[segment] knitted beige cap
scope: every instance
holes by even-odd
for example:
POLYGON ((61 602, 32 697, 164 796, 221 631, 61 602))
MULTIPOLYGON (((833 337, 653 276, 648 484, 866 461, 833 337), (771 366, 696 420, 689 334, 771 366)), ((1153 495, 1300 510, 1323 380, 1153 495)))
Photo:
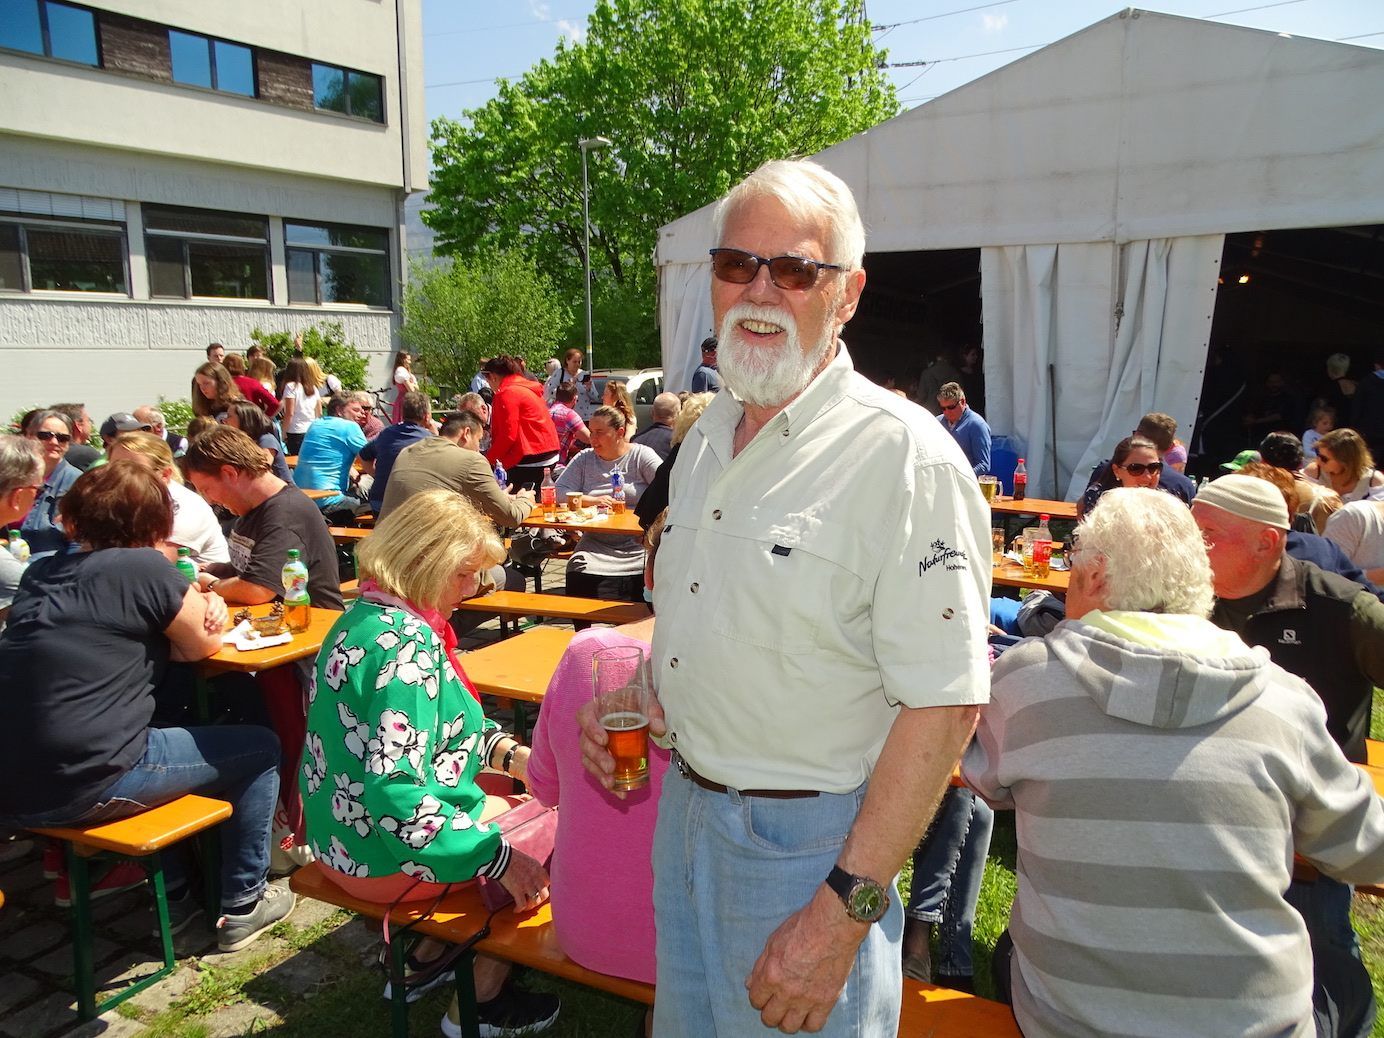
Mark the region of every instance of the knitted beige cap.
POLYGON ((1197 493, 1193 504, 1213 506, 1241 518, 1287 531, 1290 527, 1290 521, 1282 493, 1272 482, 1257 477, 1233 474, 1218 478, 1197 493))

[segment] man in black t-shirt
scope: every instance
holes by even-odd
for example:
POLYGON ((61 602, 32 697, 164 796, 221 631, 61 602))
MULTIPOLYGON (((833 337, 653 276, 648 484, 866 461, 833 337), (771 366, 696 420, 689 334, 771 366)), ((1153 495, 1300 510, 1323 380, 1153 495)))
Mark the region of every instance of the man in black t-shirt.
POLYGON ((190 444, 185 459, 190 480, 207 501, 222 505, 239 517, 227 539, 231 562, 207 564, 199 576, 199 582, 231 604, 262 604, 283 596, 281 572, 290 549, 297 549, 309 572, 309 593, 314 607, 343 610, 334 543, 317 506, 299 490, 273 475, 266 452, 240 430, 222 426, 202 434, 190 444))

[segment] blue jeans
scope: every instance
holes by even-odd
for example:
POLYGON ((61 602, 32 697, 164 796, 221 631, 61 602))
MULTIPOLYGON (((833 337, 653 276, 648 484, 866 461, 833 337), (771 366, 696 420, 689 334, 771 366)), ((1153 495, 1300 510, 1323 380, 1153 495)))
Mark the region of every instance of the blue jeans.
POLYGON ((190 728, 149 728, 147 749, 139 761, 102 793, 99 801, 82 812, 41 818, 33 816, 15 820, 20 827, 88 825, 127 817, 191 793, 228 800, 234 812, 221 827, 221 894, 223 910, 242 910, 258 901, 265 887, 273 813, 278 793, 279 742, 272 730, 263 727, 226 725, 190 728))
POLYGON ((967 788, 949 787, 940 806, 935 827, 913 855, 913 875, 906 917, 929 923, 939 923, 939 951, 934 963, 935 976, 973 976, 972 944, 975 913, 995 816, 987 804, 967 788))
MULTIPOLYGON (((865 785, 850 794, 784 800, 713 792, 697 786, 670 767, 662 788, 653 854, 658 969, 654 1032, 662 1038, 737 1038, 768 1033, 748 998, 745 982, 772 932, 809 901, 832 867, 864 800, 865 785)), ((871 928, 857 953, 854 969, 821 1034, 857 1038, 896 1038, 902 985, 900 957, 902 914, 896 889, 886 915, 871 928)))

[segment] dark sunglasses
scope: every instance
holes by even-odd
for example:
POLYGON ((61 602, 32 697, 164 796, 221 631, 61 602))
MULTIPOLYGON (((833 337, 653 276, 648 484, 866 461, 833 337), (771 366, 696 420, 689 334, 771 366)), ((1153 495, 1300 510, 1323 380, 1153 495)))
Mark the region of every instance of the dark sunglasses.
POLYGON ((951 412, 960 409, 960 402, 952 402, 954 403, 940 405, 942 410, 946 412, 951 412))
POLYGON ((47 430, 39 430, 34 435, 39 440, 45 442, 56 439, 59 444, 69 444, 72 438, 70 434, 64 433, 57 433, 47 430))
POLYGON ((1164 464, 1160 461, 1149 463, 1134 463, 1120 466, 1126 471, 1135 476, 1143 476, 1146 472, 1156 474, 1160 472, 1164 464))
POLYGON ((777 287, 787 290, 807 290, 815 284, 822 270, 843 270, 842 266, 789 255, 767 258, 742 250, 726 248, 709 249, 712 260, 712 272, 718 279, 731 284, 748 284, 754 280, 760 267, 767 265, 771 282, 777 287))

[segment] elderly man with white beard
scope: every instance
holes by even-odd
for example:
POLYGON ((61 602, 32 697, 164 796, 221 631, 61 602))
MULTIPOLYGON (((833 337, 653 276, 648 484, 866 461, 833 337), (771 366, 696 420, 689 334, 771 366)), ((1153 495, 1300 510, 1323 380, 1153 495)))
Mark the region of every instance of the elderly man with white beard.
MULTIPOLYGON (((768 1029, 886 1038, 896 1035, 900 1002, 902 913, 894 881, 933 812, 989 688, 984 642, 989 582, 988 515, 965 455, 927 412, 857 375, 839 332, 855 311, 865 282, 864 233, 850 190, 838 178, 811 162, 776 162, 763 166, 731 191, 716 209, 712 291, 725 387, 685 438, 671 479, 669 512, 654 572, 655 631, 652 667, 659 702, 651 710, 651 731, 673 749, 675 763, 662 786, 653 861, 658 964, 657 1035, 738 1038, 768 1029)), ((579 715, 586 768, 609 788, 614 764, 593 708, 579 715)))

